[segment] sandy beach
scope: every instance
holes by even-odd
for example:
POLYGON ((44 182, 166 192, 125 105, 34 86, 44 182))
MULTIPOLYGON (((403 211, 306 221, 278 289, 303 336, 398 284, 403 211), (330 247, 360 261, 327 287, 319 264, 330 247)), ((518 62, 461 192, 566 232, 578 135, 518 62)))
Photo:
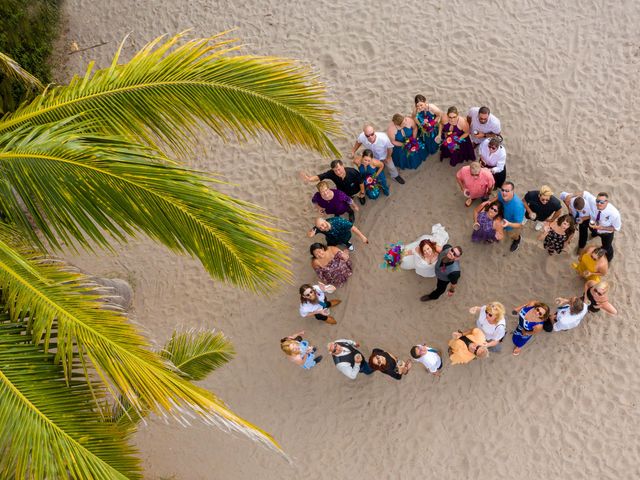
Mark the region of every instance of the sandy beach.
MULTIPOLYGON (((472 217, 455 182, 455 169, 433 155, 416 171, 404 171, 405 186, 391 181, 391 197, 367 202, 355 224, 369 237, 370 245, 355 242, 354 275, 334 296, 344 301, 333 310, 337 326, 298 317, 298 285, 317 281, 309 263, 307 232, 316 214, 309 200, 316 189, 299 181, 298 171, 325 172, 331 159, 300 150, 285 151, 265 136, 241 145, 225 143, 204 132, 188 165, 222 175, 233 184, 223 190, 264 207, 277 221, 291 247, 293 285, 284 285, 267 296, 256 296, 212 281, 198 262, 178 256, 142 237, 111 255, 67 255, 70 261, 90 273, 128 279, 134 287, 134 319, 161 345, 176 326, 219 328, 233 340, 238 357, 203 382, 239 414, 273 434, 293 461, 290 465, 280 456, 244 438, 196 422, 188 428, 151 419, 136 436, 148 479, 271 479, 292 478, 409 479, 413 478, 534 479, 640 478, 640 364, 636 312, 640 307, 640 261, 633 246, 640 215, 637 118, 640 65, 640 2, 632 0, 539 1, 359 2, 250 1, 66 0, 64 42, 76 41, 80 48, 107 42, 104 46, 70 55, 59 80, 84 72, 90 59, 106 67, 121 40, 129 34, 122 56, 126 58, 158 35, 192 29, 192 36, 208 36, 234 27, 246 53, 294 58, 314 66, 340 111, 344 137, 334 139, 345 160, 365 120, 385 131, 393 113, 410 114, 414 95, 421 93, 443 110, 455 104, 462 113, 472 106, 487 105, 502 122, 509 176, 520 196, 547 183, 555 191, 608 191, 624 222, 615 239, 616 255, 608 277, 619 316, 589 315, 577 330, 539 335, 515 359, 508 336, 502 353, 462 366, 447 366, 440 380, 427 375, 419 364, 399 383, 379 373, 350 382, 335 369, 328 355, 319 367, 307 372, 287 362, 279 347, 279 338, 301 329, 324 352, 327 341, 354 337, 368 354, 376 346, 406 358, 412 345, 425 341, 444 350, 453 330, 474 325, 468 307, 496 300, 511 308, 534 298, 552 304, 555 297, 577 295, 583 284, 570 267, 575 255, 548 256, 529 222, 519 251, 511 254, 508 242, 487 246, 470 243, 472 217), (452 243, 463 245, 462 276, 455 296, 424 304, 418 298, 432 290, 436 280, 418 277, 414 272, 380 269, 386 243, 412 241, 437 223, 445 225, 452 243)), ((516 325, 514 316, 508 316, 509 332, 516 325)))

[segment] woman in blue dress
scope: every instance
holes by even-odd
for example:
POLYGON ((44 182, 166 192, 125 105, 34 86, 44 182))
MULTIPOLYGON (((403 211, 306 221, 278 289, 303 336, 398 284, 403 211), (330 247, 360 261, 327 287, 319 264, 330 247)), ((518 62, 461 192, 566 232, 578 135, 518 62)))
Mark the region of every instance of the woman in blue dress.
POLYGON ((427 102, 426 98, 422 95, 416 95, 414 101, 415 105, 414 114, 414 118, 418 129, 418 133, 417 137, 421 147, 424 151, 425 158, 432 154, 436 153, 440 147, 442 126, 441 122, 442 116, 442 111, 436 106, 427 102))
POLYGON ((513 354, 515 356, 519 355, 523 346, 531 340, 532 336, 542 331, 544 322, 548 319, 550 310, 549 306, 540 302, 532 301, 514 309, 513 313, 518 315, 518 325, 514 331, 512 336, 512 340, 514 345, 513 354))
POLYGON ((357 165, 365 186, 365 192, 368 198, 373 199, 377 199, 381 191, 385 196, 389 196, 389 188, 384 171, 384 163, 373 158, 373 152, 369 149, 364 149, 362 156, 356 163, 357 165))
POLYGON ((426 157, 426 152, 421 148, 417 138, 417 126, 414 120, 410 117, 399 114, 395 114, 387 130, 388 136, 394 146, 392 154, 393 163, 397 168, 404 169, 416 169, 426 157))
POLYGON ((441 132, 442 142, 440 146, 440 160, 442 161, 447 157, 451 166, 468 161, 472 161, 476 159, 474 149, 469 138, 469 126, 465 118, 460 117, 456 106, 451 106, 447 111, 447 115, 442 120, 443 124, 441 132))

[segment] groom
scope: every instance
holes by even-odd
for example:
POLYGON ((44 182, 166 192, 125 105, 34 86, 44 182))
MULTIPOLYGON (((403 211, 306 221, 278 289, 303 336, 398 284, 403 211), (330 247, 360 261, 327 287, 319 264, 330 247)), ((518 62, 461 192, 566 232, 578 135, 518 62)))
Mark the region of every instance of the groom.
POLYGON ((451 296, 455 293, 455 289, 461 274, 459 260, 462 254, 462 248, 459 246, 452 247, 450 244, 446 244, 439 255, 435 266, 435 270, 437 281, 436 289, 430 293, 421 297, 420 300, 424 302, 434 300, 440 297, 446 290, 448 285, 450 285, 447 295, 451 296))

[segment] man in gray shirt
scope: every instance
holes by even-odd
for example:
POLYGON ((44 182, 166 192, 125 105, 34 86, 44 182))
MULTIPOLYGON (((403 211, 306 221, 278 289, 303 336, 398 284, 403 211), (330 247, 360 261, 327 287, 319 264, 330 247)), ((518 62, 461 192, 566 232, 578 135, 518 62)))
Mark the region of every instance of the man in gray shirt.
POLYGON ((341 339, 329 343, 327 347, 338 370, 350 379, 354 380, 360 372, 369 375, 374 372, 369 365, 360 351, 358 350, 359 344, 353 340, 345 339, 341 339))
POLYGON ((424 302, 437 299, 447 290, 447 286, 451 284, 448 291, 447 296, 453 296, 457 283, 460 277, 460 268, 459 259, 462 254, 462 250, 460 246, 453 247, 446 243, 439 254, 435 266, 435 270, 437 281, 436 289, 430 293, 422 296, 420 300, 424 302))

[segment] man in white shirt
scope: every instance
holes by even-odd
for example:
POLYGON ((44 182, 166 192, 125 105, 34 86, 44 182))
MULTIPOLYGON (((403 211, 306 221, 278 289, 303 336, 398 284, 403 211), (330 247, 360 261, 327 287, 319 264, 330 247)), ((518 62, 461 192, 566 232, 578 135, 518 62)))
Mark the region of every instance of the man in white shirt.
POLYGON ((501 134, 501 124, 499 119, 491 113, 488 107, 483 106, 481 107, 471 107, 467 114, 467 122, 469 125, 470 138, 474 147, 478 146, 484 139, 494 137, 501 134))
POLYGON ((553 317, 549 322, 554 326, 551 329, 549 324, 544 324, 545 331, 555 332, 572 329, 578 326, 588 312, 588 304, 583 301, 581 297, 575 297, 567 298, 559 297, 555 299, 557 306, 556 312, 553 317))
POLYGON ((420 344, 413 347, 410 352, 412 357, 418 362, 424 365, 428 372, 437 376, 439 376, 443 365, 442 360, 437 349, 431 348, 424 344, 420 344))
POLYGON ((373 369, 369 365, 362 354, 358 349, 360 343, 347 339, 340 339, 330 343, 326 346, 338 370, 350 379, 355 380, 359 372, 369 375, 373 373, 373 369))
POLYGON ((482 141, 478 149, 478 153, 480 157, 480 162, 483 167, 489 168, 494 178, 495 186, 497 189, 501 188, 506 179, 506 152, 505 148, 502 144, 500 137, 495 137, 491 138, 488 138, 482 141))
POLYGON ((588 239, 588 229, 591 211, 595 210, 596 200, 595 196, 586 191, 571 194, 567 192, 562 192, 560 198, 563 202, 574 219, 579 231, 579 240, 577 250, 578 253, 585 247, 588 239))
POLYGON ((621 217, 618 209, 609 203, 609 195, 605 192, 601 192, 596 196, 595 209, 590 212, 590 223, 589 227, 591 231, 592 237, 600 237, 602 242, 602 246, 607 252, 606 256, 610 263, 614 255, 613 242, 615 232, 621 230, 621 217))
POLYGON ((405 183, 404 179, 399 175, 398 171, 393 162, 392 157, 393 145, 385 132, 376 132, 371 124, 364 124, 363 131, 359 134, 350 154, 350 158, 354 158, 357 151, 362 145, 366 149, 370 149, 373 153, 374 159, 384 162, 385 166, 391 177, 401 184, 405 183))

